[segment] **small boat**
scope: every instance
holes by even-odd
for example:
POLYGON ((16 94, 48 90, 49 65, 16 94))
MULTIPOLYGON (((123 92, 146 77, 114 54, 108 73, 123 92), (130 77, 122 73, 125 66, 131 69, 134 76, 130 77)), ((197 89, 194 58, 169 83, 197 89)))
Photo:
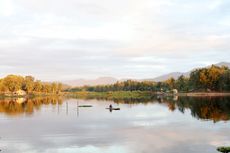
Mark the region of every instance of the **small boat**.
POLYGON ((120 110, 120 108, 107 108, 105 109, 114 110, 120 110))

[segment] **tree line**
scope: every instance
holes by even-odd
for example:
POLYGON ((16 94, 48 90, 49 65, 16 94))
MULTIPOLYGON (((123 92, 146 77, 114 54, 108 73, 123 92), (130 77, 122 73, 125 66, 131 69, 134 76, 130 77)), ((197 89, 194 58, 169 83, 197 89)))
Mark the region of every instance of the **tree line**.
POLYGON ((43 82, 39 80, 34 80, 36 79, 32 76, 25 76, 25 77, 17 75, 9 75, 5 77, 0 79, 0 91, 1 93, 8 92, 15 92, 19 90, 23 90, 27 92, 28 93, 38 92, 49 93, 59 93, 62 89, 62 84, 57 82, 47 83, 49 82, 43 82))
POLYGON ((139 81, 129 80, 121 82, 118 82, 114 84, 110 85, 86 86, 82 87, 75 87, 67 91, 87 91, 98 92, 119 91, 155 91, 153 92, 160 91, 171 91, 172 89, 176 89, 181 92, 205 91, 230 91, 230 70, 229 68, 224 66, 221 67, 213 65, 211 67, 207 68, 203 68, 197 69, 191 72, 189 77, 186 77, 182 75, 177 79, 171 78, 167 80, 161 82, 147 81, 139 81))

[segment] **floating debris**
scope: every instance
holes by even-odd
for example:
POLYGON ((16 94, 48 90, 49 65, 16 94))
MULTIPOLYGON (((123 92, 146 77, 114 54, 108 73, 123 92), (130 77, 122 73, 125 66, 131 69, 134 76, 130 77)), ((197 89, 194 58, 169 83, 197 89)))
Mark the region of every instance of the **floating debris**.
POLYGON ((91 105, 80 105, 77 107, 94 107, 91 105))

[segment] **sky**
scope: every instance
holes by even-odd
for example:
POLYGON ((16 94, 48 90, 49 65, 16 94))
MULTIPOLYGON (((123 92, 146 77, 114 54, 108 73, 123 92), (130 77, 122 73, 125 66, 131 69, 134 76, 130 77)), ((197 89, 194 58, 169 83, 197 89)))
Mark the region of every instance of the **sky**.
POLYGON ((185 72, 197 67, 207 66, 207 65, 224 61, 229 63, 230 55, 230 0, 112 0, 0 0, 0 78, 10 74, 31 75, 43 80, 71 80, 81 78, 94 78, 108 76, 119 78, 133 78, 137 79, 152 78, 171 72, 185 72))

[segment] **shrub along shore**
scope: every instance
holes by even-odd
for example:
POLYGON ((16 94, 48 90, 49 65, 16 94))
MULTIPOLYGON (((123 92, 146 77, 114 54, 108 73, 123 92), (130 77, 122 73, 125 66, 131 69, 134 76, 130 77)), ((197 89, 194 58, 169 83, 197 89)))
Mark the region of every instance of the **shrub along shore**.
POLYGON ((61 83, 55 82, 43 82, 39 80, 35 80, 35 78, 31 76, 25 76, 25 77, 17 75, 9 75, 1 79, 0 80, 0 96, 12 97, 15 96, 27 96, 46 95, 50 95, 59 94, 62 90, 63 85, 61 83))

